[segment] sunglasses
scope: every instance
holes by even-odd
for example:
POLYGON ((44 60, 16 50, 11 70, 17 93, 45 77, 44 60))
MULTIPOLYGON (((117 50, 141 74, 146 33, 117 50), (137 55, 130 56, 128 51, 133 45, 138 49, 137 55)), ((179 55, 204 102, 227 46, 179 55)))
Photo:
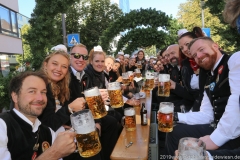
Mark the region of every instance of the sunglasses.
POLYGON ((71 53, 71 56, 72 54, 75 59, 79 59, 81 56, 83 60, 88 60, 89 56, 88 55, 84 55, 77 53, 71 53))
POLYGON ((239 35, 240 33, 240 14, 236 20, 236 24, 239 35))

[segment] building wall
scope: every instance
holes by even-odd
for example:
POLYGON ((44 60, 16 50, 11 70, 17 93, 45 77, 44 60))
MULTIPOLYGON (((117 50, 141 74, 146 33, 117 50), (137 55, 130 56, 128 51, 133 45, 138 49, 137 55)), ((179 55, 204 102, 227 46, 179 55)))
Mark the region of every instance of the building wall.
POLYGON ((18 1, 19 0, 0 0, 0 4, 1 4, 12 10, 16 12, 19 12, 18 1))
POLYGON ((1 44, 0 51, 0 55, 1 53, 10 54, 23 54, 22 43, 21 39, 17 37, 12 37, 7 35, 1 34, 0 35, 0 46, 1 44))

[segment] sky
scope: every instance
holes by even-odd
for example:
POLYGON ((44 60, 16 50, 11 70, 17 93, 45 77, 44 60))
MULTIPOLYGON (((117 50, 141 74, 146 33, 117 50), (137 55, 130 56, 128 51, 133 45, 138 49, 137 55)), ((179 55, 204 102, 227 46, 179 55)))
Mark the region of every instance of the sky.
MULTIPOLYGON (((182 3, 184 3, 188 1, 186 0, 129 0, 130 10, 144 8, 144 9, 149 8, 156 8, 156 10, 160 10, 164 12, 168 15, 173 15, 171 16, 176 17, 178 10, 179 5, 182 3)), ((18 0, 19 6, 19 13, 30 18, 32 13, 35 6, 35 0, 18 0)))

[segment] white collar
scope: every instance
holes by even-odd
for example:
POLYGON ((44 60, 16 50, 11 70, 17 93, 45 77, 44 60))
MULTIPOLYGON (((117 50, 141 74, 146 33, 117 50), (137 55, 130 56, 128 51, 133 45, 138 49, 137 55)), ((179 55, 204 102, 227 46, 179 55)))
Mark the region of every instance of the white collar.
MULTIPOLYGON (((74 75, 76 76, 76 74, 78 71, 77 71, 71 66, 70 66, 74 75)), ((84 70, 80 72, 79 72, 80 74, 81 79, 84 74, 85 74, 84 70)))
POLYGON ((222 55, 214 66, 212 70, 211 69, 211 74, 214 75, 214 71, 220 62, 223 57, 223 55, 222 55))
POLYGON ((35 133, 38 129, 41 124, 41 123, 38 118, 36 118, 35 123, 32 123, 29 119, 16 109, 14 108, 13 110, 19 117, 32 126, 32 132, 34 132, 35 133))

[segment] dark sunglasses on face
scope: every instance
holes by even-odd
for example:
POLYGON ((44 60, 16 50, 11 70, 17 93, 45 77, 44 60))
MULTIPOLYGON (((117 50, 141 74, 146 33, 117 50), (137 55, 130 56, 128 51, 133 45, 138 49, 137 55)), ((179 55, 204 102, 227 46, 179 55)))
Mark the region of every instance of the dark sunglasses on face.
POLYGON ((71 56, 72 54, 75 59, 80 59, 81 56, 83 60, 88 60, 89 56, 87 55, 85 55, 77 53, 71 53, 71 56))

